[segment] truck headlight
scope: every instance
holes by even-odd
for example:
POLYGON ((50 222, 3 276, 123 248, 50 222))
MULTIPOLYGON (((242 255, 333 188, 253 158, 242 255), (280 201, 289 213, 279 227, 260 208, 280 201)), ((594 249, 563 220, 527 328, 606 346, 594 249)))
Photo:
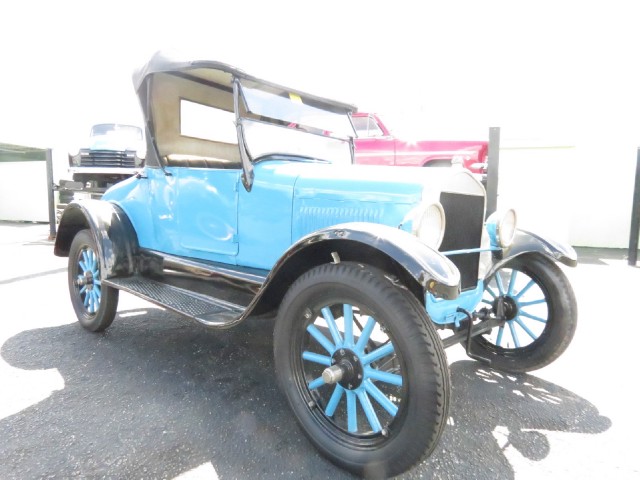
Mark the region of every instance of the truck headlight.
POLYGON ((494 247, 507 248, 512 244, 515 234, 517 225, 517 218, 516 213, 512 208, 505 211, 497 211, 490 215, 485 224, 491 240, 491 245, 494 247))
POLYGON ((443 239, 446 223, 444 210, 442 206, 439 202, 435 202, 428 205, 424 208, 414 223, 413 233, 425 244, 434 249, 438 249, 443 239))

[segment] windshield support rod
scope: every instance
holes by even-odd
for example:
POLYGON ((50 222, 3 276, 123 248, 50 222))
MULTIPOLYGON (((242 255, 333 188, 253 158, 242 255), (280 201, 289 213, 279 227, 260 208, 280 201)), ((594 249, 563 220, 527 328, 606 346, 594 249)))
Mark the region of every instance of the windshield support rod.
POLYGON ((253 165, 249 154, 246 145, 242 120, 240 116, 240 82, 238 78, 234 76, 233 83, 233 96, 236 125, 236 130, 242 166, 243 167, 242 182, 246 190, 250 193, 254 179, 253 165))

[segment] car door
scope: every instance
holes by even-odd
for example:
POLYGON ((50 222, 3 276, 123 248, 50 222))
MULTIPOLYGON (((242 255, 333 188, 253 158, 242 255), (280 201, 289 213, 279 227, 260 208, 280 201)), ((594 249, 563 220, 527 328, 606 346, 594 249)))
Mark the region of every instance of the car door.
POLYGON ((235 169, 201 168, 175 168, 176 209, 179 244, 182 254, 187 256, 234 263, 233 258, 238 254, 237 222, 239 170, 235 169))

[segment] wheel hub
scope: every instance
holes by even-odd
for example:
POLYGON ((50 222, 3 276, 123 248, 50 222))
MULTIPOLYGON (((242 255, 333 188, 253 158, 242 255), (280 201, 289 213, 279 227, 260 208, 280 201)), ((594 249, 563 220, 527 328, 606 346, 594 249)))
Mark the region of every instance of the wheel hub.
POLYGON ((82 274, 78 276, 75 281, 76 286, 80 287, 85 286, 89 286, 93 285, 93 274, 89 269, 82 274))
POLYGON ((338 383, 344 388, 350 390, 354 390, 360 386, 364 377, 364 370, 361 361, 356 353, 349 349, 340 348, 333 354, 330 367, 324 370, 322 376, 324 381, 329 384, 338 383))
POLYGON ((516 300, 509 296, 500 296, 493 301, 492 307, 496 315, 500 315, 501 310, 504 320, 509 321, 513 319, 517 316, 518 312, 518 306, 516 300))

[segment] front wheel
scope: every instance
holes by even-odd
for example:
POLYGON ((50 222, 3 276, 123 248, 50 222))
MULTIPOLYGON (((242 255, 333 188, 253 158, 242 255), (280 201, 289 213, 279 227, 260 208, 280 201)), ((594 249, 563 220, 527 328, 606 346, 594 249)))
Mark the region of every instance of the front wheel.
POLYGON ((277 377, 291 407, 305 433, 318 449, 333 462, 354 473, 365 476, 386 477, 397 475, 407 470, 433 451, 446 423, 450 392, 448 367, 442 345, 423 307, 408 290, 394 283, 380 270, 367 266, 346 262, 319 266, 304 274, 291 286, 280 307, 274 333, 274 351, 277 377))
POLYGON ((555 263, 543 256, 529 254, 514 258, 501 267, 486 283, 483 304, 495 315, 504 319, 504 323, 486 334, 472 338, 471 349, 472 353, 491 360, 491 366, 497 369, 515 373, 526 372, 542 368, 555 360, 566 350, 574 335, 577 324, 577 309, 576 300, 571 285, 562 271, 555 263))
POLYGON ((69 255, 68 274, 68 284, 71 301, 77 317, 81 325, 88 330, 96 332, 105 330, 112 322, 116 313, 119 294, 118 290, 107 286, 103 286, 101 280, 101 267, 99 254, 94 240, 89 230, 82 230, 77 233, 72 242, 69 255))

